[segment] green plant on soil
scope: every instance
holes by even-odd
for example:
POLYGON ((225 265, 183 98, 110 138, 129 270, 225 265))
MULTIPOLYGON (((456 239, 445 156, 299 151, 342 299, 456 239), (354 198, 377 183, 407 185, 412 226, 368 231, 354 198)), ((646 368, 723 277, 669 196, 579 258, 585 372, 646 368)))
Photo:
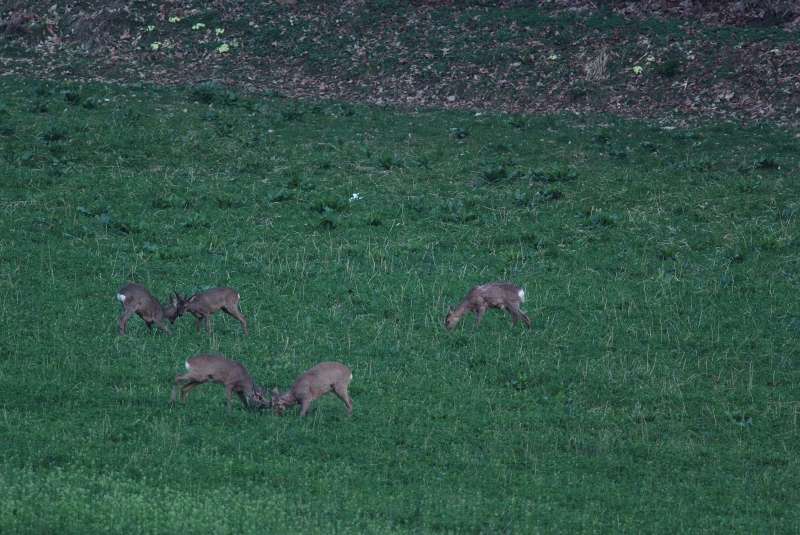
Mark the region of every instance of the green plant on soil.
POLYGON ((763 125, 744 128, 727 122, 672 129, 604 116, 532 116, 444 111, 405 112, 379 107, 240 94, 212 85, 187 90, 39 82, 0 77, 0 355, 0 444, 0 532, 350 532, 795 532, 800 485, 798 459, 800 284, 798 149, 795 133, 763 125), (221 386, 201 386, 184 405, 168 406, 171 383, 188 355, 216 350, 245 363, 259 384, 288 387, 297 374, 322 360, 340 360, 352 368, 353 418, 332 395, 318 400, 307 419, 239 409, 227 416, 221 386), (127 280, 143 283, 159 298, 221 285, 237 288, 251 333, 245 338, 237 321, 217 314, 212 335, 195 333, 193 318, 178 318, 172 337, 153 332, 133 317, 125 337, 116 336, 117 291, 127 280), (525 287, 532 329, 512 328, 508 315, 491 310, 478 330, 468 317, 452 332, 444 331, 443 318, 472 285, 506 279, 525 287))

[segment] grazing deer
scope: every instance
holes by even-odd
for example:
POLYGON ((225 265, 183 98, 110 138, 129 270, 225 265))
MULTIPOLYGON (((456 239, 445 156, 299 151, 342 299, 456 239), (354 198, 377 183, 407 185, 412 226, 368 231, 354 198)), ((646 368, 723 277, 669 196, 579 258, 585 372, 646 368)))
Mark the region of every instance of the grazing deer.
POLYGON ((136 312, 145 322, 150 331, 154 322, 164 333, 171 334, 170 328, 163 322, 164 317, 174 324, 179 315, 177 294, 172 295, 170 305, 164 306, 143 286, 135 283, 129 283, 121 288, 116 296, 123 306, 123 311, 119 319, 119 334, 123 337, 126 333, 126 326, 130 317, 136 312))
POLYGON ((465 314, 473 311, 476 315, 476 327, 480 325, 483 316, 489 308, 497 308, 509 312, 512 318, 512 324, 516 326, 517 320, 522 320, 529 329, 532 323, 528 317, 520 308, 525 299, 524 290, 513 284, 505 282, 495 282, 473 287, 467 294, 455 310, 450 310, 445 319, 445 327, 452 330, 465 314))
POLYGON ((245 336, 248 332, 247 321, 239 309, 240 294, 231 288, 214 288, 185 298, 178 295, 177 314, 180 316, 188 312, 196 317, 196 329, 199 333, 201 320, 205 322, 207 332, 211 334, 211 316, 220 309, 237 319, 241 323, 245 336))
POLYGON ((323 362, 313 367, 298 377, 289 391, 282 394, 276 388, 272 390, 271 406, 278 415, 282 415, 285 409, 299 403, 301 407, 300 416, 305 416, 309 410, 311 402, 332 391, 344 402, 348 415, 352 415, 352 401, 348 393, 348 387, 353 375, 349 368, 338 362, 323 362))
POLYGON ((236 392, 245 408, 252 408, 269 406, 269 402, 262 387, 254 383, 247 369, 240 363, 226 358, 220 354, 199 354, 188 359, 185 364, 188 373, 176 375, 170 401, 174 405, 179 385, 181 402, 185 400, 190 391, 201 384, 209 382, 224 384, 226 391, 228 413, 231 409, 232 392, 236 392))

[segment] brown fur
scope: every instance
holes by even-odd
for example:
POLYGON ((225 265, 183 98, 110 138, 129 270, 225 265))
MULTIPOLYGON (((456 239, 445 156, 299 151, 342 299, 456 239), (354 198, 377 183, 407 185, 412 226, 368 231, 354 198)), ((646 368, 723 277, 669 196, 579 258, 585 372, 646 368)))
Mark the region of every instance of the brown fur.
POLYGON ((277 389, 273 389, 271 405, 277 414, 281 415, 285 409, 299 403, 301 407, 300 416, 305 416, 308 412, 313 401, 332 391, 342 400, 346 407, 348 415, 352 415, 352 401, 348 392, 349 383, 352 379, 352 373, 349 368, 338 362, 323 362, 311 368, 299 376, 289 391, 280 394, 277 389))
POLYGON ((239 307, 240 296, 237 291, 231 288, 214 288, 185 298, 178 295, 178 316, 188 312, 196 317, 196 329, 199 333, 201 321, 204 322, 208 333, 212 332, 211 315, 220 310, 237 319, 241 324, 245 335, 249 334, 247 322, 239 307))
POLYGON ((480 325, 482 318, 488 309, 493 308, 507 311, 512 316, 512 325, 516 325, 519 320, 523 321, 527 327, 531 328, 531 322, 527 315, 520 308, 523 300, 520 296, 521 288, 513 284, 505 282, 495 282, 473 287, 467 294, 455 310, 450 310, 445 319, 445 327, 452 330, 465 314, 476 313, 476 327, 480 325))
POLYGON ((223 384, 226 390, 227 404, 227 410, 230 411, 233 391, 237 394, 245 408, 265 406, 269 405, 262 387, 255 384, 247 369, 241 363, 226 358, 220 354, 200 354, 190 358, 186 361, 187 373, 176 375, 170 401, 174 404, 179 386, 180 386, 180 398, 183 403, 190 391, 201 384, 209 382, 223 384))
POLYGON ((152 330, 153 322, 160 329, 168 334, 172 333, 163 320, 167 319, 173 324, 178 316, 177 303, 177 296, 173 296, 170 304, 165 307, 142 285, 134 283, 129 283, 118 290, 117 296, 123 296, 125 300, 121 300, 123 311, 118 320, 119 334, 123 337, 126 333, 126 326, 129 319, 134 313, 141 317, 147 325, 148 329, 152 330))

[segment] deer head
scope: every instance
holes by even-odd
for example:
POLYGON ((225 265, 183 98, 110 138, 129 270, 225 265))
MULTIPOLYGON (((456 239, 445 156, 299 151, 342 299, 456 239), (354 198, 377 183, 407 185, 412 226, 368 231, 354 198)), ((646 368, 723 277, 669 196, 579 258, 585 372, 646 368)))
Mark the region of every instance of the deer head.
POLYGON ((271 392, 271 396, 270 405, 276 415, 281 416, 287 408, 288 404, 277 388, 273 388, 271 392))
POLYGON ((452 330, 458 322, 460 318, 456 316, 453 309, 449 308, 446 316, 444 322, 445 329, 452 330))
POLYGON ((271 399, 267 397, 265 390, 259 385, 254 385, 252 393, 247 395, 248 405, 252 407, 261 408, 267 407, 268 409, 271 405, 271 399))

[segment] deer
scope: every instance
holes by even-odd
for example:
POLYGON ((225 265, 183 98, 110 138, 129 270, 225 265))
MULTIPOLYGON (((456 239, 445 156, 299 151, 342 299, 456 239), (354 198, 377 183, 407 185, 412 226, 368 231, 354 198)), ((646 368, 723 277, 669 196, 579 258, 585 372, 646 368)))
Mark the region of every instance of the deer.
POLYGON ((239 309, 240 295, 235 289, 223 287, 210 289, 187 298, 176 295, 178 300, 176 313, 180 316, 188 312, 196 317, 196 331, 199 332, 201 321, 205 322, 206 330, 210 334, 212 329, 211 322, 211 316, 220 309, 238 320, 241 324, 245 335, 248 335, 247 321, 239 309))
POLYGON ((322 362, 311 368, 299 376, 289 390, 281 394, 276 387, 272 391, 270 404, 276 414, 280 416, 287 408, 297 404, 301 405, 300 417, 306 416, 313 401, 332 391, 342 400, 347 410, 348 416, 352 416, 352 401, 348 393, 348 388, 353 376, 349 368, 338 362, 322 362))
POLYGON ((246 409, 269 406, 270 402, 265 395, 265 390, 254 382, 246 367, 238 361, 231 360, 220 354, 198 354, 186 360, 185 365, 188 373, 176 375, 170 401, 173 406, 180 386, 180 399, 183 403, 191 390, 204 383, 211 382, 224 385, 227 399, 227 413, 231 412, 232 392, 236 393, 246 409))
POLYGON ((116 299, 122 304, 123 311, 119 318, 119 336, 125 336, 127 322, 134 313, 141 317, 147 325, 148 330, 152 331, 153 322, 160 329, 168 334, 172 334, 169 328, 163 321, 166 317, 173 325, 179 315, 177 294, 172 295, 170 303, 166 306, 162 305, 149 291, 146 287, 135 283, 128 283, 117 291, 116 299))
POLYGON ((474 312, 476 316, 476 328, 480 325, 482 319, 487 310, 491 308, 496 308, 507 311, 512 316, 512 326, 516 325, 519 320, 523 321, 527 327, 531 328, 531 322, 528 316, 521 310, 520 306, 525 300, 525 293, 523 289, 511 283, 505 282, 494 282, 472 287, 455 310, 450 310, 445 319, 445 327, 449 330, 453 329, 465 314, 474 312))

